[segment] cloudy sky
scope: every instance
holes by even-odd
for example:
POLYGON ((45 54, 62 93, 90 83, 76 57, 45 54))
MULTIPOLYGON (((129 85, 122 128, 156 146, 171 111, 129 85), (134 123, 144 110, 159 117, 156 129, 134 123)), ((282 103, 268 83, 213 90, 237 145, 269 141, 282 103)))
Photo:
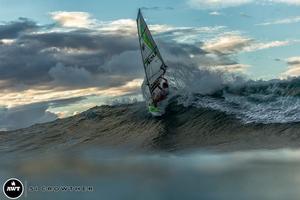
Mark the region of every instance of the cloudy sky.
POLYGON ((265 79, 284 78, 300 75, 300 0, 121 0, 103 0, 99 1, 91 0, 62 0, 58 1, 48 0, 0 0, 0 130, 8 130, 25 127, 34 124, 72 115, 96 105, 100 105, 120 96, 140 95, 140 85, 143 79, 143 73, 138 46, 137 34, 135 21, 138 8, 142 8, 143 13, 168 65, 172 68, 174 66, 183 66, 212 71, 221 71, 225 73, 235 73, 242 74, 250 79, 265 79))

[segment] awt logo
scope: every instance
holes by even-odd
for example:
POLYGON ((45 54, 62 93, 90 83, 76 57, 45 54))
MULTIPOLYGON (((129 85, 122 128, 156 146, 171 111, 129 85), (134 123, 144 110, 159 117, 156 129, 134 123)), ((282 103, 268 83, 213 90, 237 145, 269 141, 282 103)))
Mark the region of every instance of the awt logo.
POLYGON ((10 199, 17 199, 22 196, 24 189, 23 185, 21 181, 15 178, 11 178, 6 181, 3 186, 3 191, 6 197, 10 199))

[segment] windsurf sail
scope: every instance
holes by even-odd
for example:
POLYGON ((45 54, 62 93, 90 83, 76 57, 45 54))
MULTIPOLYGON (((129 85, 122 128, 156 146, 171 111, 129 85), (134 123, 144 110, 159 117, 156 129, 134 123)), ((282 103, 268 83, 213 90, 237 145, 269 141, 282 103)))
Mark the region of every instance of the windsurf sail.
POLYGON ((151 97, 152 101, 153 100, 155 93, 155 91, 160 88, 159 87, 166 72, 167 66, 166 66, 157 46, 145 21, 142 15, 141 10, 139 10, 137 20, 137 24, 139 40, 140 47, 143 63, 143 64, 145 71, 145 81, 147 86, 148 86, 151 97))

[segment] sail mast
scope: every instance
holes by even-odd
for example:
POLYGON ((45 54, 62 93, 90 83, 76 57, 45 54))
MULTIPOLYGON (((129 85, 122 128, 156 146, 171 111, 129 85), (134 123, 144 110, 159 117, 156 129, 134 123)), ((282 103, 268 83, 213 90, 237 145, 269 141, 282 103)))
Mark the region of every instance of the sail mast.
POLYGON ((141 10, 140 8, 138 12, 137 23, 137 27, 138 31, 139 39, 140 50, 143 62, 143 63, 145 74, 146 79, 148 87, 151 97, 152 101, 153 99, 153 97, 152 92, 150 86, 150 84, 147 72, 146 67, 144 60, 145 60, 144 56, 142 52, 141 36, 140 30, 141 31, 139 27, 139 19, 143 17, 141 11, 141 10))

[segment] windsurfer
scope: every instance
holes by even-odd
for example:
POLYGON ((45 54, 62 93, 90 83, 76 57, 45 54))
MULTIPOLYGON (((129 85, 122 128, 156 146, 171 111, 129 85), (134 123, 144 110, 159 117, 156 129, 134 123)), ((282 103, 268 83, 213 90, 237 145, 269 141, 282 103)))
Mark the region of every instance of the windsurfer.
POLYGON ((155 94, 153 100, 153 104, 156 108, 157 106, 157 104, 162 101, 166 99, 169 93, 169 85, 167 79, 163 78, 162 77, 163 81, 160 87, 159 85, 158 88, 159 89, 155 94))

